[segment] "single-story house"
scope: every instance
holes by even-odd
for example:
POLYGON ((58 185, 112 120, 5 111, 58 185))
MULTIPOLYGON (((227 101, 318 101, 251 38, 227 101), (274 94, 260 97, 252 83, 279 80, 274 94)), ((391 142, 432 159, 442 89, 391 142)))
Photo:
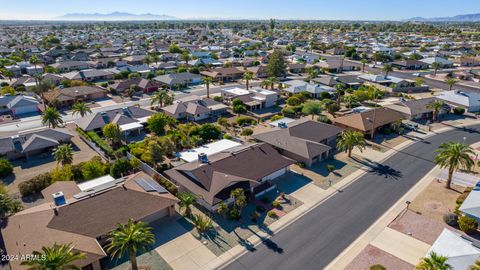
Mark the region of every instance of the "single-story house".
POLYGON ((54 129, 44 129, 31 132, 21 133, 12 136, 0 138, 0 155, 5 156, 8 160, 13 160, 21 158, 27 158, 31 156, 43 153, 49 153, 51 149, 65 143, 70 143, 73 136, 70 132, 65 129, 59 128, 54 129))
POLYGON ((239 69, 235 67, 231 67, 227 68, 218 68, 200 72, 204 76, 210 77, 216 81, 225 83, 226 82, 230 82, 235 81, 243 77, 244 71, 239 69))
POLYGON ((154 80, 170 87, 170 89, 174 89, 175 88, 180 89, 187 86, 192 85, 198 84, 202 82, 202 78, 200 75, 187 72, 182 72, 184 73, 175 73, 163 75, 158 76, 153 79, 154 80))
POLYGON ((114 90, 117 93, 121 93, 128 89, 130 89, 133 84, 138 90, 146 93, 151 92, 157 91, 159 87, 160 83, 142 78, 131 78, 133 79, 129 79, 121 81, 111 85, 110 88, 114 90))
POLYGON ((76 87, 62 88, 58 88, 52 91, 48 92, 44 94, 45 99, 49 102, 57 102, 61 106, 69 106, 79 101, 84 102, 102 98, 106 97, 107 94, 105 89, 95 86, 74 86, 76 87))
POLYGON ((431 119, 433 115, 433 109, 428 108, 428 104, 433 102, 437 99, 434 97, 430 97, 428 98, 408 100, 400 98, 399 102, 387 105, 385 107, 398 112, 401 113, 404 119, 410 120, 431 119))
POLYGON ((39 111, 40 101, 35 98, 36 97, 21 95, 12 96, 8 95, 0 96, 0 114, 10 114, 14 116, 18 116, 23 114, 34 113, 39 111))
POLYGON ((360 132, 368 136, 372 136, 372 132, 378 130, 384 127, 388 127, 394 122, 398 120, 402 119, 402 114, 396 111, 386 108, 372 108, 361 112, 348 114, 334 119, 334 124, 338 126, 343 128, 355 130, 360 132))
POLYGON ((264 65, 260 65, 258 66, 248 67, 247 70, 248 71, 252 72, 254 77, 257 78, 266 78, 269 76, 267 68, 268 67, 264 65))
POLYGON ((198 160, 180 165, 164 172, 168 178, 181 187, 199 196, 198 202, 210 210, 215 210, 220 202, 231 203, 230 192, 237 188, 243 188, 247 196, 253 196, 271 186, 269 181, 283 175, 287 172, 290 165, 294 164, 294 161, 279 154, 278 151, 268 144, 250 144, 236 147, 211 155, 199 155, 198 160))
MULTIPOLYGON (((87 257, 73 262, 74 265, 82 269, 102 270, 108 266, 101 265, 100 260, 108 256, 104 248, 108 238, 108 233, 116 229, 118 224, 126 224, 129 219, 150 223, 174 214, 174 205, 179 201, 143 171, 124 178, 116 179, 109 177, 103 177, 86 182, 81 185, 88 184, 89 190, 84 189, 72 181, 55 183, 42 191, 46 199, 45 203, 30 208, 10 216, 1 231, 7 254, 12 256, 22 254, 28 255, 47 246, 72 243, 76 251, 84 253, 87 257)), ((20 264, 22 260, 9 260, 11 270, 27 269, 20 264)))
POLYGON ((310 83, 300 80, 289 80, 291 81, 286 81, 285 83, 288 87, 284 88, 283 91, 288 92, 294 94, 298 93, 307 92, 311 94, 314 98, 319 98, 322 92, 326 92, 331 93, 335 92, 335 88, 320 84, 314 84, 310 83))
POLYGON ((417 60, 411 59, 407 60, 397 61, 391 63, 391 66, 402 70, 416 70, 427 69, 429 65, 427 63, 417 60))
POLYGON ((320 68, 325 69, 329 72, 334 73, 340 73, 344 71, 351 71, 356 69, 356 65, 352 64, 349 62, 342 60, 332 59, 328 59, 319 62, 315 64, 314 65, 320 68))
POLYGON ((455 90, 450 91, 446 91, 442 92, 435 97, 454 107, 461 107, 465 108, 469 112, 476 112, 480 111, 480 93, 476 92, 470 92, 455 90))
POLYGON ((161 108, 163 112, 172 117, 176 119, 181 119, 194 120, 196 121, 206 119, 212 117, 217 117, 221 115, 226 113, 228 107, 222 103, 208 98, 204 98, 194 95, 190 95, 177 100, 173 104, 161 108))
POLYGON ((431 67, 433 63, 439 63, 441 68, 452 68, 453 66, 453 62, 447 59, 440 57, 428 57, 430 58, 426 58, 419 60, 422 62, 427 64, 431 67))
POLYGON ((336 126, 324 123, 303 119, 287 123, 281 124, 271 130, 253 135, 255 139, 269 144, 279 151, 283 155, 288 157, 298 162, 302 162, 308 166, 310 166, 316 162, 324 160, 330 157, 335 153, 337 136, 341 133, 342 129, 336 126))
POLYGON ((102 81, 114 79, 114 73, 108 70, 96 69, 87 69, 85 70, 78 71, 74 71, 67 73, 63 74, 63 78, 70 80, 80 80, 88 82, 102 81))
POLYGON ((134 136, 139 134, 144 131, 144 126, 151 115, 155 114, 155 112, 135 106, 131 106, 129 107, 119 108, 90 114, 75 121, 75 124, 86 132, 93 131, 98 133, 101 132, 103 126, 109 123, 114 123, 118 125, 125 137, 132 135, 134 136))
POLYGON ((73 71, 78 70, 82 70, 92 68, 95 64, 94 62, 90 61, 65 61, 63 62, 59 62, 49 65, 52 67, 56 69, 61 73, 73 71))
POLYGON ((252 88, 248 90, 236 87, 232 88, 226 88, 221 90, 222 100, 230 105, 234 99, 239 99, 244 102, 248 110, 252 111, 254 110, 273 107, 276 106, 279 97, 279 93, 269 90, 258 88, 252 88))

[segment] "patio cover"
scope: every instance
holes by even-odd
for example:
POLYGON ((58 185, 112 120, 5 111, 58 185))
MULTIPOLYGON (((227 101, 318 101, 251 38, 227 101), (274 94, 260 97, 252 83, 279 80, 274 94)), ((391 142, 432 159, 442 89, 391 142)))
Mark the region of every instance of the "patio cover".
POLYGON ((143 125, 138 122, 134 122, 132 123, 121 125, 119 127, 121 131, 125 131, 132 130, 136 129, 143 128, 143 125))

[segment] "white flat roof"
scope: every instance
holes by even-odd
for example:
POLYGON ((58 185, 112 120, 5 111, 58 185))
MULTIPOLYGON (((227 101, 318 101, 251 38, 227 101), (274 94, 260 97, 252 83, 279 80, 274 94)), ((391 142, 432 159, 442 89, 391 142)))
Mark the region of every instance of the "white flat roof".
POLYGON ((236 87, 234 88, 223 89, 222 91, 236 95, 245 95, 251 93, 248 90, 236 87))
POLYGON ((198 158, 198 154, 203 153, 207 154, 208 155, 206 156, 215 154, 234 147, 240 146, 241 144, 237 142, 230 140, 226 139, 222 139, 222 140, 208 144, 206 144, 197 148, 185 151, 178 154, 178 157, 187 162, 189 162, 196 161, 198 158))
POLYGON ((131 130, 140 128, 144 127, 138 122, 134 122, 132 123, 121 125, 119 127, 122 132, 123 131, 131 130))
POLYGON ((115 180, 111 175, 106 175, 101 177, 84 182, 77 185, 81 191, 86 191, 94 188, 98 186, 112 182, 116 181, 115 180))

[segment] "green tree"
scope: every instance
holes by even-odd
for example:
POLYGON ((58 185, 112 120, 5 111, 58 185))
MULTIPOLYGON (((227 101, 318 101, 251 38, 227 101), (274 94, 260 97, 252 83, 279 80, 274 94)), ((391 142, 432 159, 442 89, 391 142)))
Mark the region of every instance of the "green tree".
POLYGON ((56 161, 57 161, 57 165, 60 164, 63 166, 72 164, 73 162, 73 149, 71 145, 69 144, 61 144, 53 150, 53 154, 56 161))
POLYGON ((15 89, 13 87, 9 86, 5 86, 1 88, 1 93, 2 95, 6 95, 8 94, 12 96, 16 95, 15 94, 15 89))
POLYGON ((415 268, 415 269, 420 270, 448 270, 453 269, 453 267, 447 263, 448 258, 444 256, 439 255, 436 253, 432 251, 428 257, 426 257, 422 258, 420 262, 415 268))
POLYGON ((243 76, 243 80, 245 80, 246 84, 246 88, 248 91, 249 87, 249 83, 253 78, 253 73, 249 71, 246 71, 243 76))
POLYGON ((444 105, 444 102, 439 100, 435 100, 426 105, 426 108, 431 109, 433 110, 433 114, 432 119, 433 121, 437 121, 438 117, 438 116, 444 105))
POLYGON ((348 153, 348 157, 351 157, 352 151, 355 147, 361 151, 365 150, 366 141, 363 134, 357 131, 350 130, 346 130, 341 133, 341 134, 337 140, 337 148, 341 151, 349 152, 348 153))
POLYGON ((13 214, 18 212, 22 210, 23 206, 20 201, 14 199, 8 195, 6 190, 4 187, 3 189, 0 193, 0 218, 2 218, 8 216, 9 214, 13 214))
POLYGON ((113 146, 114 146, 118 145, 121 141, 123 136, 119 126, 117 124, 113 123, 109 123, 104 126, 103 126, 102 130, 103 136, 109 140, 113 146))
POLYGON ((191 59, 190 55, 189 53, 185 51, 186 52, 183 52, 181 56, 181 60, 184 61, 186 66, 190 65, 188 63, 191 59))
POLYGON ((432 69, 433 67, 434 71, 434 78, 437 74, 437 71, 441 68, 441 64, 437 62, 433 62, 431 66, 432 69))
POLYGON ((362 69, 361 71, 364 72, 366 63, 368 63, 368 60, 366 59, 361 59, 362 69))
POLYGON ((388 77, 388 74, 393 71, 393 69, 391 65, 389 64, 384 64, 382 68, 382 69, 384 72, 385 73, 385 77, 388 77))
POLYGON ((240 214, 241 213, 243 206, 244 208, 247 204, 247 198, 245 194, 245 191, 241 188, 237 188, 233 190, 232 190, 230 194, 230 196, 233 200, 233 204, 235 208, 239 210, 240 214))
POLYGON ((131 163, 128 159, 124 158, 120 158, 116 160, 115 161, 110 167, 110 175, 114 177, 115 178, 119 178, 128 175, 129 173, 133 168, 131 163))
POLYGON ((173 126, 176 122, 177 121, 173 118, 163 113, 157 113, 153 115, 147 120, 147 127, 149 131, 156 133, 154 134, 160 135, 165 133, 165 127, 169 126, 173 126))
POLYGON ((275 49, 269 57, 268 62, 267 69, 267 73, 272 77, 283 77, 286 73, 286 66, 283 53, 279 50, 275 49))
POLYGON ((452 90, 453 86, 459 81, 457 80, 452 78, 448 78, 450 79, 447 79, 446 83, 449 87, 449 90, 452 90))
POLYGON ((433 161, 442 168, 448 168, 448 176, 446 186, 447 188, 451 188, 452 176, 455 171, 461 168, 470 170, 474 164, 474 160, 470 157, 475 155, 474 150, 469 146, 461 143, 453 142, 447 142, 440 145, 436 152, 438 153, 433 161))
POLYGON ((193 194, 189 192, 183 192, 178 195, 179 203, 180 210, 184 209, 184 214, 186 217, 190 217, 192 212, 191 207, 195 202, 196 200, 196 196, 193 194))
POLYGON ((47 107, 42 114, 41 119, 42 125, 46 125, 48 127, 54 128, 58 127, 63 124, 63 120, 61 115, 59 111, 56 108, 52 107, 47 107))
POLYGON ((148 227, 146 223, 142 221, 135 222, 131 219, 125 224, 118 224, 117 229, 109 233, 108 236, 106 248, 112 257, 121 258, 125 255, 128 255, 131 265, 132 270, 138 270, 137 259, 137 253, 147 251, 155 242, 155 236, 152 232, 152 228, 148 227))
POLYGON ((307 115, 311 115, 313 121, 315 115, 319 115, 322 111, 322 106, 320 102, 316 101, 308 101, 303 105, 302 112, 303 114, 307 115))
POLYGON ((213 81, 214 80, 210 77, 203 77, 202 79, 206 87, 207 93, 207 98, 210 98, 210 85, 213 81))
POLYGON ((13 168, 14 168, 12 164, 9 160, 2 158, 0 160, 0 177, 5 177, 13 173, 13 168))
POLYGON ((80 270, 81 268, 75 265, 75 261, 81 260, 86 258, 86 254, 75 251, 73 244, 59 244, 55 243, 50 247, 42 247, 41 251, 32 251, 33 259, 21 262, 21 265, 27 266, 27 269, 32 270, 80 270))
POLYGON ((161 107, 162 107, 173 104, 174 98, 174 97, 164 90, 160 90, 153 93, 153 94, 151 98, 151 104, 152 106, 156 104, 157 104, 161 107))
POLYGON ((85 162, 81 165, 82 175, 84 179, 85 180, 89 180, 97 178, 102 176, 105 175, 105 165, 102 163, 100 158, 93 158, 92 160, 85 162))
POLYGON ((91 108, 87 106, 84 102, 76 102, 72 107, 72 115, 78 114, 79 115, 82 117, 84 117, 89 114, 92 113, 91 108))

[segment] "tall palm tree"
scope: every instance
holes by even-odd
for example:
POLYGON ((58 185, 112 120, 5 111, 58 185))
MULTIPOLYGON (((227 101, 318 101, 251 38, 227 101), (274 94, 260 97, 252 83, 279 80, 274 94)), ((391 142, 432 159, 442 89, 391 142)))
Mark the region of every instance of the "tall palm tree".
POLYGON ((207 92, 206 91, 207 95, 207 98, 210 98, 210 85, 213 81, 214 80, 210 77, 205 77, 202 79, 205 84, 207 92))
POLYGON ((269 77, 268 79, 270 83, 271 89, 272 91, 274 88, 274 84, 280 81, 275 77, 271 76, 273 77, 269 77))
POLYGON ((86 116, 88 114, 92 113, 92 112, 91 108, 87 106, 84 102, 76 102, 72 107, 72 115, 78 114, 82 117, 86 116))
POLYGON ((196 200, 196 196, 191 193, 187 192, 182 192, 184 193, 180 193, 178 197, 180 201, 179 203, 180 209, 185 209, 184 213, 188 218, 191 214, 191 205, 193 205, 196 200))
POLYGON ((361 59, 362 67, 362 72, 364 72, 365 68, 365 66, 368 61, 367 59, 361 59))
POLYGON ((267 88, 271 85, 271 81, 270 78, 268 78, 264 79, 261 83, 261 87, 267 89, 269 89, 267 88))
POLYGON ((452 90, 453 86, 459 81, 457 80, 452 78, 448 78, 450 79, 447 79, 446 83, 449 87, 449 90, 452 90))
POLYGON ((173 103, 173 98, 167 91, 163 90, 160 90, 153 93, 151 100, 151 105, 157 104, 161 107, 169 105, 173 103))
POLYGON ((437 150, 437 155, 433 161, 442 168, 448 168, 448 176, 446 186, 447 188, 451 188, 452 176, 455 171, 461 168, 465 169, 470 170, 474 164, 474 160, 470 157, 475 155, 475 153, 471 147, 465 144, 454 142, 450 142, 446 143, 442 143, 437 150))
POLYGON ((389 64, 384 64, 384 65, 382 69, 385 73, 385 77, 388 77, 388 74, 393 71, 393 69, 391 65, 389 64))
POLYGON ((345 84, 341 83, 337 84, 335 86, 336 92, 335 90, 336 100, 337 105, 340 105, 341 97, 344 93, 345 89, 345 84))
POLYGON ((87 256, 83 253, 77 252, 74 251, 74 246, 71 244, 60 244, 55 243, 50 247, 42 247, 42 251, 33 251, 31 255, 34 255, 32 260, 28 260, 21 262, 21 265, 27 266, 27 269, 32 270, 80 270, 81 268, 75 265, 74 262, 81 259, 83 259, 87 256))
POLYGON ((444 105, 444 102, 439 100, 435 100, 426 105, 426 108, 431 109, 433 110, 432 121, 436 121, 441 110, 444 105))
POLYGON ((73 149, 71 145, 69 144, 62 144, 55 148, 53 152, 54 157, 57 162, 57 165, 60 164, 63 166, 67 165, 72 164, 73 160, 73 149))
POLYGON ((42 125, 46 125, 48 127, 54 128, 58 127, 63 124, 63 122, 62 117, 60 113, 56 108, 50 106, 46 108, 42 114, 41 119, 42 125))
POLYGON ((355 147, 361 151, 365 150, 366 141, 363 134, 357 131, 350 130, 346 130, 342 132, 340 136, 337 140, 337 148, 342 151, 348 152, 348 157, 351 157, 352 151, 355 147))
POLYGON ((433 62, 431 66, 432 69, 433 67, 434 71, 434 78, 437 74, 438 69, 442 68, 441 67, 441 64, 437 62, 433 62))
MULTIPOLYGON (((37 64, 39 63, 39 60, 37 56, 33 55, 29 60, 30 63, 34 65, 35 69, 35 75, 39 75, 37 68, 37 64)), ((39 79, 38 81, 37 76, 35 76, 36 80, 35 81, 37 86, 39 83, 39 79)))
POLYGON ((32 91, 36 94, 40 95, 41 98, 44 105, 48 102, 43 94, 55 88, 55 86, 51 81, 47 80, 42 80, 38 83, 39 84, 32 87, 32 91))
POLYGON ((248 91, 249 87, 249 84, 250 80, 254 79, 253 78, 253 73, 249 71, 246 71, 243 76, 244 81, 245 80, 246 84, 246 88, 248 91))
POLYGON ((112 257, 120 258, 127 254, 131 264, 132 270, 138 270, 137 259, 137 252, 142 252, 147 251, 149 247, 155 243, 155 236, 152 232, 152 228, 148 227, 146 223, 141 221, 135 222, 131 219, 125 224, 117 224, 117 229, 109 233, 106 248, 107 252, 111 254, 112 257))
POLYGON ((415 267, 415 269, 420 270, 448 270, 453 269, 453 267, 447 263, 448 258, 444 256, 439 255, 435 252, 431 252, 429 256, 427 257, 422 258, 421 262, 415 267))

